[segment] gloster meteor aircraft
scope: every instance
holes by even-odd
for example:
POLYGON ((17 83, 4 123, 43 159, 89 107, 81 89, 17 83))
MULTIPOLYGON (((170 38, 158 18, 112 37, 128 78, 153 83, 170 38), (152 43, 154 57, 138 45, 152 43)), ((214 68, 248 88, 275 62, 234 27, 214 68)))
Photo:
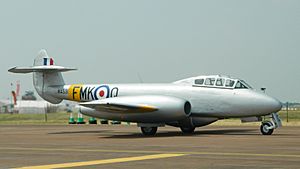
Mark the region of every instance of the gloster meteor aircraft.
POLYGON ((33 73, 33 84, 38 94, 45 100, 56 105, 65 99, 79 102, 81 113, 93 117, 119 121, 136 122, 144 135, 155 135, 158 127, 168 125, 180 128, 183 133, 193 133, 195 128, 207 125, 222 119, 233 118, 240 118, 244 121, 250 122, 255 121, 262 121, 262 116, 270 117, 268 121, 263 121, 260 128, 262 134, 267 135, 272 134, 274 129, 282 125, 277 113, 282 107, 281 103, 276 99, 254 90, 244 81, 240 79, 217 75, 193 77, 166 84, 89 84, 76 84, 66 85, 61 73, 77 69, 58 66, 54 65, 53 58, 48 57, 46 50, 41 50, 36 58, 32 67, 16 67, 9 69, 9 72, 20 73, 33 73))

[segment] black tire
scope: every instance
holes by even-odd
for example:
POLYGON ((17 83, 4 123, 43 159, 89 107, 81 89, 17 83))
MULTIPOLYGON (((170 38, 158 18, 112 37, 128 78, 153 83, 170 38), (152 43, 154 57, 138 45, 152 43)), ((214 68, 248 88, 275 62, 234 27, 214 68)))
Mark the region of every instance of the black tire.
POLYGON ((195 127, 180 127, 181 131, 184 133, 189 134, 194 133, 195 129, 195 127))
POLYGON ((273 124, 272 123, 268 121, 269 122, 263 122, 261 126, 260 125, 260 130, 263 135, 271 135, 273 133, 274 129, 267 129, 267 128, 272 126, 273 124))
POLYGON ((141 127, 141 129, 142 133, 146 136, 154 136, 156 134, 157 130, 158 127, 141 127))

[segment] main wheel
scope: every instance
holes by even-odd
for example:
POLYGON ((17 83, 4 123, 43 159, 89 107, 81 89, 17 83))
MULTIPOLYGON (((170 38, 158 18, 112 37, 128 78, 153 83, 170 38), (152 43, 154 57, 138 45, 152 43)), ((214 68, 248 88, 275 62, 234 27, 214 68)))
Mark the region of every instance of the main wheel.
POLYGON ((195 131, 195 127, 180 127, 180 128, 183 133, 193 133, 195 131))
POLYGON ((273 133, 274 129, 273 128, 271 129, 268 128, 274 125, 269 121, 266 122, 263 122, 260 128, 262 134, 265 135, 271 135, 273 133))
POLYGON ((151 136, 155 135, 157 131, 157 127, 141 127, 141 130, 143 134, 147 136, 151 136))

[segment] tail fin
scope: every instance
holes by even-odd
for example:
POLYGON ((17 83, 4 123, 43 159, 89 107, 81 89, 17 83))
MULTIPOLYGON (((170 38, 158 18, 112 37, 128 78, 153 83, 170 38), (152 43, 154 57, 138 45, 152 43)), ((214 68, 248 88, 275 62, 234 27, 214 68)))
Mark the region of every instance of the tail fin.
POLYGON ((63 100, 55 97, 48 93, 50 87, 56 87, 63 86, 65 83, 61 73, 66 71, 77 70, 73 68, 67 68, 59 66, 55 66, 53 58, 50 58, 47 54, 46 50, 41 50, 36 58, 35 57, 34 63, 32 67, 15 67, 8 70, 9 72, 18 73, 33 73, 33 83, 36 90, 39 95, 45 100, 55 104, 59 103, 63 100))

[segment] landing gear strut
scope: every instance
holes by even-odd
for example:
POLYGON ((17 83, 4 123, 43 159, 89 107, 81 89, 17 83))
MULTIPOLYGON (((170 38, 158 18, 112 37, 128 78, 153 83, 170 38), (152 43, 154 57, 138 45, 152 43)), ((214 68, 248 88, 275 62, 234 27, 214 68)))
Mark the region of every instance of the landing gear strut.
POLYGON ((281 121, 281 120, 278 115, 277 113, 272 113, 271 116, 272 121, 263 121, 261 126, 260 129, 262 134, 265 135, 271 135, 273 133, 274 129, 275 129, 282 126, 281 121))
POLYGON ((157 130, 158 127, 141 127, 141 130, 144 135, 149 136, 154 136, 156 134, 157 130))

